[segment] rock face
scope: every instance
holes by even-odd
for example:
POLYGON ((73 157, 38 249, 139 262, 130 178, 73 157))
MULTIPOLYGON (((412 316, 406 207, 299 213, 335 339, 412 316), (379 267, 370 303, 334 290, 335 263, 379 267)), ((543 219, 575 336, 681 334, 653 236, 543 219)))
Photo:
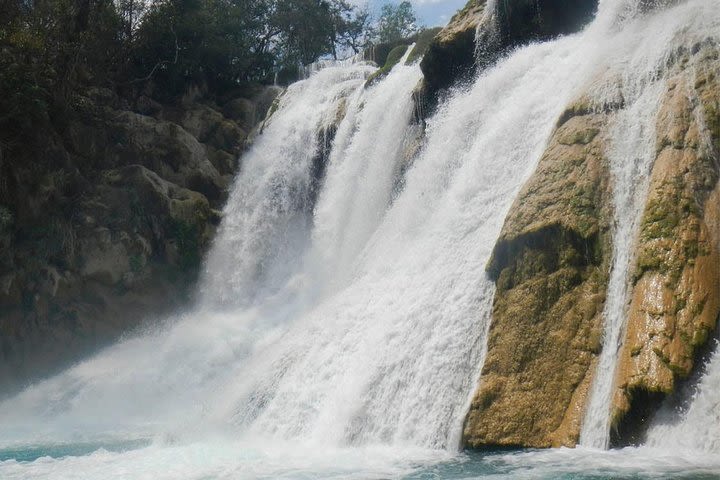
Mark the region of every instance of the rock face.
POLYGON ((454 15, 446 27, 441 30, 430 44, 427 52, 421 62, 421 66, 428 89, 433 92, 449 87, 459 79, 473 73, 475 61, 475 42, 476 30, 484 18, 486 0, 469 0, 464 8, 454 15))
MULTIPOLYGON (((470 447, 501 446, 545 447, 577 444, 594 371, 604 322, 602 315, 612 253, 610 231, 612 196, 608 163, 604 156, 607 128, 620 104, 593 108, 585 101, 579 101, 565 112, 538 167, 512 207, 487 269, 497 284, 485 366, 464 427, 464 443, 470 447)), ((657 121, 657 151, 641 227, 635 248, 636 266, 624 340, 619 356, 612 409, 614 445, 639 442, 648 419, 663 398, 675 390, 678 380, 691 375, 697 355, 714 329, 720 310, 720 153, 720 57, 717 45, 710 41, 695 46, 691 51, 679 50, 665 72, 667 89, 657 121)))
POLYGON ((546 40, 556 36, 571 33, 578 31, 591 20, 597 10, 598 0, 580 0, 569 2, 562 0, 500 0, 497 2, 500 31, 504 44, 515 45, 534 40, 546 40))
POLYGON ((543 447, 575 444, 579 435, 585 401, 592 378, 594 361, 600 348, 603 303, 611 252, 609 245, 609 206, 608 165, 602 150, 609 113, 591 113, 579 102, 566 112, 533 176, 523 189, 508 216, 488 268, 497 285, 486 360, 482 372, 480 385, 472 403, 464 429, 465 444, 470 447, 495 446, 520 446, 543 447))
POLYGON ((465 7, 452 17, 447 26, 440 31, 430 44, 421 64, 425 82, 419 87, 427 111, 432 110, 437 93, 465 79, 471 78, 478 68, 485 68, 493 63, 508 49, 531 41, 542 40, 578 31, 592 19, 598 4, 598 0, 578 0, 571 2, 560 0, 502 0, 492 3, 492 10, 488 10, 487 0, 469 0, 465 7))
POLYGON ((717 73, 720 69, 719 49, 715 44, 697 46, 696 52, 682 52, 676 62, 683 72, 668 79, 668 90, 660 112, 657 125, 658 145, 637 251, 637 264, 626 332, 618 366, 612 416, 616 431, 616 444, 637 442, 648 413, 636 398, 646 400, 655 393, 657 399, 674 391, 677 380, 690 376, 698 350, 704 345, 715 327, 720 310, 720 185, 717 180, 720 170, 720 80, 717 73))
POLYGON ((233 98, 222 107, 195 101, 171 107, 160 105, 145 97, 138 98, 133 109, 108 89, 91 89, 77 99, 67 121, 46 130, 36 148, 28 149, 28 157, 3 171, 0 203, 0 388, 8 394, 17 382, 48 374, 139 325, 146 316, 164 314, 184 304, 216 225, 249 130, 263 117, 278 90, 261 90, 249 98, 233 98))

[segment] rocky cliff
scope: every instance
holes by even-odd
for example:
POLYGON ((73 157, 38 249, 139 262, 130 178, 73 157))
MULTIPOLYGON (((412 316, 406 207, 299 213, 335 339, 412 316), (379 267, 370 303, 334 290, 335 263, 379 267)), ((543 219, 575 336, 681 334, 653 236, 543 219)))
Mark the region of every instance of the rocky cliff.
POLYGON ((488 268, 497 285, 485 364, 482 371, 481 382, 467 418, 464 435, 467 446, 527 446, 544 447, 574 444, 578 438, 595 359, 600 347, 603 305, 611 252, 609 245, 610 200, 608 163, 602 151, 610 113, 594 113, 581 101, 566 110, 535 173, 517 198, 507 218, 488 268))
MULTIPOLYGON (((534 175, 525 186, 509 214, 487 269, 497 286, 485 365, 465 424, 464 439, 468 447, 509 446, 545 447, 577 444, 588 399, 588 392, 600 348, 604 320, 602 312, 612 254, 611 247, 612 189, 605 151, 607 127, 622 104, 594 106, 581 99, 564 112, 534 175)), ((720 91, 716 72, 720 71, 717 41, 709 40, 688 50, 679 48, 662 74, 667 84, 656 126, 657 146, 641 228, 633 250, 635 264, 624 336, 619 356, 612 409, 613 443, 620 445, 641 441, 644 426, 663 398, 675 391, 678 381, 692 374, 696 358, 713 331, 720 311, 720 212, 718 176, 720 169, 718 130, 720 91)))
POLYGON ((716 42, 712 41, 694 48, 692 52, 679 51, 667 83, 667 89, 657 122, 657 151, 636 251, 637 258, 626 331, 617 372, 612 416, 618 442, 638 442, 638 430, 652 411, 647 404, 649 399, 659 400, 674 391, 676 383, 692 373, 698 351, 704 346, 715 327, 720 311, 720 176, 720 51, 716 42))
POLYGON ((454 15, 446 27, 441 30, 430 43, 421 63, 424 79, 418 87, 418 102, 422 105, 421 109, 429 115, 435 107, 439 97, 447 89, 470 78, 480 69, 486 68, 512 48, 534 41, 543 40, 578 31, 592 19, 598 4, 598 0, 578 0, 570 3, 559 0, 499 0, 488 5, 487 0, 469 0, 463 9, 454 15))
POLYGON ((91 88, 76 97, 66 120, 39 127, 35 141, 22 150, 23 157, 0 158, 3 177, 0 186, 0 375, 2 390, 9 393, 17 382, 48 374, 140 325, 147 316, 166 314, 187 302, 202 256, 209 244, 247 136, 266 113, 278 91, 272 87, 249 90, 244 97, 230 98, 220 105, 189 96, 174 105, 163 106, 142 95, 131 102, 106 89, 91 88))

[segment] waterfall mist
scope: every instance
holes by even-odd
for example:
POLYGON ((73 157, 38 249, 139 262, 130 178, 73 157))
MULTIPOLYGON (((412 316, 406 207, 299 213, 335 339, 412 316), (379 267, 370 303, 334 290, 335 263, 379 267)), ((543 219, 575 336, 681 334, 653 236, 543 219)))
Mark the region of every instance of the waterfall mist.
MULTIPOLYGON (((0 447, 46 443, 57 444, 115 439, 148 441, 144 448, 28 463, 0 462, 2 478, 73 478, 72 471, 84 471, 88 478, 122 478, 122 471, 137 478, 250 478, 279 475, 290 463, 297 471, 326 472, 329 478, 398 476, 418 459, 431 463, 458 454, 464 418, 482 366, 495 288, 484 270, 513 200, 533 171, 564 108, 583 92, 598 109, 619 99, 626 104, 613 127, 609 149, 615 209, 613 264, 606 308, 604 346, 583 429, 583 446, 607 447, 614 363, 624 324, 632 246, 637 232, 654 146, 655 114, 664 85, 661 73, 673 51, 718 32, 720 13, 715 0, 691 0, 669 9, 648 12, 629 0, 604 0, 595 21, 581 33, 515 49, 468 85, 457 87, 429 120, 424 134, 414 121, 412 93, 422 75, 418 66, 400 64, 385 78, 368 88, 363 85, 375 68, 359 62, 325 66, 286 91, 242 162, 216 239, 205 264, 195 308, 142 334, 127 339, 0 404, 0 447)), ((719 361, 716 355, 683 424, 670 433, 658 431, 651 438, 684 435, 704 436, 693 443, 704 449, 717 447, 720 411, 708 392, 717 392, 719 361)), ((508 457, 507 462, 534 462, 528 457, 508 457)), ((671 444, 652 439, 658 448, 671 444)))

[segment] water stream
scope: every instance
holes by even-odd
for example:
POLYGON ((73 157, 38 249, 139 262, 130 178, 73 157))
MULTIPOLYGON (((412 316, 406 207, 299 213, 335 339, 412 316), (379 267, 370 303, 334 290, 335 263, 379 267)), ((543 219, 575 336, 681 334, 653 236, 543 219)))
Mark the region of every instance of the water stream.
MULTIPOLYGON (((692 0, 658 12, 628 15, 630 1, 604 0, 596 21, 582 33, 516 49, 477 77, 472 85, 457 88, 429 120, 421 143, 413 117, 412 91, 421 77, 420 67, 400 65, 374 87, 363 87, 373 68, 360 62, 326 66, 289 88, 243 161, 203 274, 196 307, 148 332, 129 338, 0 404, 0 478, 144 478, 193 479, 256 478, 398 478, 602 478, 606 471, 647 479, 642 468, 658 455, 651 449, 604 453, 585 449, 467 455, 459 453, 462 424, 482 366, 495 286, 484 270, 507 213, 523 183, 531 176, 563 109, 583 91, 599 105, 622 96, 627 107, 617 118, 609 151, 615 187, 614 263, 606 316, 605 348, 583 435, 586 445, 603 448, 608 430, 606 394, 612 387, 614 355, 622 330, 629 256, 648 172, 656 104, 663 87, 661 68, 674 48, 718 32, 720 13, 715 0, 692 0), (327 162, 320 176, 318 161, 327 162)), ((691 474, 720 473, 718 457, 694 452, 656 470, 660 476, 696 459, 691 474)), ((699 396, 687 416, 718 414, 718 405, 699 396)))

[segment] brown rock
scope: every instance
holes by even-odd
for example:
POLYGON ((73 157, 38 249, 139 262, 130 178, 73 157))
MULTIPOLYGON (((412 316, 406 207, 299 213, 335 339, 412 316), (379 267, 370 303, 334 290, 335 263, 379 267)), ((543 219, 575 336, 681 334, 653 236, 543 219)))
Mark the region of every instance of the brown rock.
POLYGON ((495 446, 518 446, 545 447, 575 444, 578 439, 595 360, 600 348, 601 319, 610 255, 608 228, 609 217, 608 164, 602 153, 604 134, 611 113, 591 113, 577 104, 570 108, 555 132, 535 173, 522 190, 508 216, 488 267, 497 284, 486 359, 480 383, 465 423, 464 440, 468 447, 495 446))
POLYGON ((616 389, 613 401, 613 421, 622 432, 624 423, 633 422, 633 396, 656 392, 667 394, 673 392, 678 379, 687 377, 692 371, 697 350, 705 343, 715 326, 720 310, 720 188, 718 184, 718 100, 720 96, 720 83, 716 73, 720 67, 717 48, 709 45, 701 48, 690 58, 682 58, 677 62, 684 67, 669 82, 669 88, 660 112, 657 127, 659 142, 639 239, 637 267, 625 338, 616 374, 616 389), (692 63, 694 68, 685 68, 687 63, 692 63))

